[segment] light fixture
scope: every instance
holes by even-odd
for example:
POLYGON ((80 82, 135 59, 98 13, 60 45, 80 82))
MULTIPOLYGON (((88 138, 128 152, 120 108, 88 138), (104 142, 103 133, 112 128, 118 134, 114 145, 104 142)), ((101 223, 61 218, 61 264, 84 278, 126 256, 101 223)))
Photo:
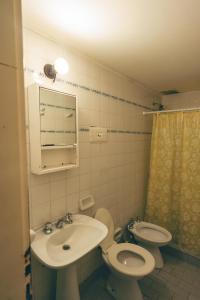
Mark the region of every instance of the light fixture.
POLYGON ((57 58, 54 63, 54 67, 57 73, 61 75, 62 75, 66 74, 69 70, 69 66, 66 60, 65 59, 60 57, 61 58, 57 58))
POLYGON ((33 79, 35 83, 40 84, 38 85, 42 85, 43 81, 40 75, 40 74, 35 71, 32 76, 33 79))
POLYGON ((69 66, 66 60, 65 59, 60 57, 56 59, 53 65, 51 64, 45 64, 44 68, 44 72, 47 77, 54 80, 52 81, 55 82, 56 77, 57 73, 61 75, 63 75, 67 73, 69 69, 69 66))

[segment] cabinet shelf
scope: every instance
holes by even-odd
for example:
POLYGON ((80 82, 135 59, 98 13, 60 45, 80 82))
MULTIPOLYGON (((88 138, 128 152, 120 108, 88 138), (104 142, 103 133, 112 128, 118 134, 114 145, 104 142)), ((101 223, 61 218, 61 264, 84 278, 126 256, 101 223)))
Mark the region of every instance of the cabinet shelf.
POLYGON ((40 173, 36 173, 39 175, 46 174, 54 172, 62 171, 67 170, 74 168, 78 167, 77 166, 77 164, 68 164, 64 166, 55 167, 51 167, 43 168, 38 172, 40 173))
POLYGON ((52 105, 54 104, 49 104, 41 102, 40 101, 40 105, 54 108, 59 109, 71 110, 76 111, 76 109, 71 107, 62 106, 52 105))

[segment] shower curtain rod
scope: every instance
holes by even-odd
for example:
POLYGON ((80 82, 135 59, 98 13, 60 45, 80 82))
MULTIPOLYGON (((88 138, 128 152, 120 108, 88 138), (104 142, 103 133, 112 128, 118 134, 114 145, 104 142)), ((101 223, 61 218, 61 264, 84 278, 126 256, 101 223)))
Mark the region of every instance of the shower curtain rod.
POLYGON ((158 113, 164 113, 177 112, 192 111, 198 110, 199 112, 200 108, 200 107, 196 107, 196 108, 180 109, 170 110, 154 111, 148 111, 150 112, 145 111, 144 110, 143 115, 146 115, 158 113))

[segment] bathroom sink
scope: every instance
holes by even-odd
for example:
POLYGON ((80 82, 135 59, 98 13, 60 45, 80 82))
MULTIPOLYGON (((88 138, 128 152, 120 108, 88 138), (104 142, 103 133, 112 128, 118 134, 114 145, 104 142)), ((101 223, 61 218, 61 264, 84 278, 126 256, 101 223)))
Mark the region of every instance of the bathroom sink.
POLYGON ((107 233, 107 227, 102 223, 97 220, 87 216, 78 214, 73 216, 73 223, 64 225, 64 227, 60 229, 55 229, 52 233, 48 235, 44 234, 43 230, 41 229, 37 231, 34 239, 31 245, 32 252, 38 259, 42 263, 51 268, 58 269, 66 267, 71 264, 75 262, 79 259, 97 246, 106 237, 107 233))

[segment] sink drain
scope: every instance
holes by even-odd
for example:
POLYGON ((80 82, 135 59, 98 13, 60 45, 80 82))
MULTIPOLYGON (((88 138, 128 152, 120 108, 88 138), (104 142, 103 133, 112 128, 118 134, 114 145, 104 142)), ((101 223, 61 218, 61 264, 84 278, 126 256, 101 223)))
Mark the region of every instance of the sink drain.
POLYGON ((64 249, 62 250, 69 250, 71 247, 69 245, 65 244, 65 246, 64 244, 62 248, 64 249))

